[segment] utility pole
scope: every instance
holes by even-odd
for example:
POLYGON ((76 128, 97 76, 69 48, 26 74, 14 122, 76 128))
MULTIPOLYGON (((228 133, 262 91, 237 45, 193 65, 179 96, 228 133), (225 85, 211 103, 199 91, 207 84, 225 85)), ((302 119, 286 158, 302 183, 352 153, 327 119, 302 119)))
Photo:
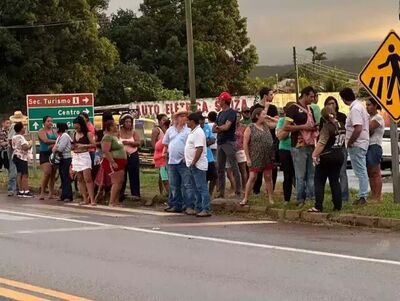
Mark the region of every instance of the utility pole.
POLYGON ((296 101, 299 101, 299 74, 297 60, 296 48, 294 45, 293 50, 294 67, 295 69, 295 81, 296 97, 296 101))
POLYGON ((392 119, 390 122, 390 129, 391 145, 392 167, 391 165, 393 188, 394 198, 394 202, 399 203, 400 203, 400 191, 399 160, 399 148, 398 143, 399 141, 398 126, 392 119))
POLYGON ((188 59, 189 79, 190 100, 191 102, 191 111, 194 112, 197 110, 196 99, 196 88, 195 75, 194 56, 193 37, 192 14, 192 0, 185 0, 185 8, 186 22, 187 44, 188 59))

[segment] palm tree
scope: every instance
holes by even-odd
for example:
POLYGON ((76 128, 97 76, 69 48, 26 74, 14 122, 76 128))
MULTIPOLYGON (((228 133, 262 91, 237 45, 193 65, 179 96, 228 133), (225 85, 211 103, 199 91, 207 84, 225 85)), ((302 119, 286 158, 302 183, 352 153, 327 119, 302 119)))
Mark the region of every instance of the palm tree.
POLYGON ((304 50, 309 51, 312 53, 312 63, 315 64, 317 51, 317 46, 311 46, 309 47, 304 50))
POLYGON ((316 59, 314 60, 320 62, 326 60, 327 60, 326 53, 327 52, 320 52, 322 53, 316 52, 315 55, 314 59, 316 59))

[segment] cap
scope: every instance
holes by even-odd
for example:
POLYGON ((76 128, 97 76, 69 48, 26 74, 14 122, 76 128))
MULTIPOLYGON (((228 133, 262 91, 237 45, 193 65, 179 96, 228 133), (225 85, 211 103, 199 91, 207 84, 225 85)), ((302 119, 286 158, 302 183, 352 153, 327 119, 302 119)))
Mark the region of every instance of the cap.
POLYGON ((231 102, 232 98, 232 96, 227 92, 223 92, 218 96, 218 100, 222 101, 231 102))

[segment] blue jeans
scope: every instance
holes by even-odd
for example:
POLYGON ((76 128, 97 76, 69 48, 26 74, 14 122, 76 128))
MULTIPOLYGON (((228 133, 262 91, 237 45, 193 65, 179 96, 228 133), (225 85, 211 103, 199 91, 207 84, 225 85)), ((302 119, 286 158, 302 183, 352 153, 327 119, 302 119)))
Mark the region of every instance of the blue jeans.
POLYGON ((206 175, 207 172, 199 169, 195 167, 190 167, 190 174, 191 172, 192 181, 194 184, 194 190, 196 197, 196 210, 200 212, 203 211, 207 211, 207 213, 210 209, 210 199, 206 175))
POLYGON ((344 161, 342 166, 340 172, 339 180, 341 189, 342 199, 343 202, 347 202, 349 199, 349 189, 348 185, 347 166, 347 158, 348 152, 347 154, 347 149, 343 147, 343 149, 344 161))
POLYGON ((353 170, 359 181, 359 190, 358 197, 360 198, 362 197, 367 198, 368 194, 368 178, 366 158, 367 150, 365 150, 359 147, 350 147, 352 148, 348 148, 348 150, 350 157, 353 170))
POLYGON ((8 192, 13 192, 14 194, 17 190, 17 170, 15 164, 12 159, 11 157, 13 152, 10 148, 8 151, 9 165, 8 174, 9 178, 8 183, 8 192))
POLYGON ((194 209, 194 204, 195 196, 191 174, 189 168, 182 162, 178 164, 168 164, 168 170, 170 189, 169 203, 169 207, 173 207, 178 211, 185 209, 194 209))
POLYGON ((303 203, 307 199, 314 199, 315 195, 314 190, 314 168, 312 160, 312 154, 314 150, 314 146, 306 146, 304 147, 296 148, 292 148, 292 155, 293 163, 295 171, 296 187, 297 193, 297 203, 303 203))

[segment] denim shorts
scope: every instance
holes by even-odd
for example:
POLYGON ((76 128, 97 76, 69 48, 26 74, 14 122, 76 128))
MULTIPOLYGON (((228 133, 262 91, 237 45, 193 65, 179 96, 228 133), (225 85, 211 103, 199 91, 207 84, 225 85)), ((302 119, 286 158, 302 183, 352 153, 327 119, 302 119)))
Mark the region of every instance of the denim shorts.
POLYGON ((374 145, 370 145, 367 152, 367 166, 375 166, 380 164, 381 163, 382 153, 382 148, 381 146, 377 144, 372 144, 374 145))

